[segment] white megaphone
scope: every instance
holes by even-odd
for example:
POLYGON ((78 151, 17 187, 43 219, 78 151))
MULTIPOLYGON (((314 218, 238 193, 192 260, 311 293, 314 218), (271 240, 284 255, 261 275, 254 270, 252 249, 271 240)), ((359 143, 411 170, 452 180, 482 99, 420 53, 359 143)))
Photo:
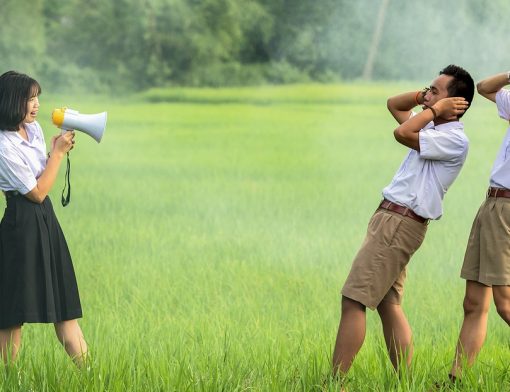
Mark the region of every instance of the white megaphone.
POLYGON ((77 111, 64 107, 59 109, 54 109, 52 113, 52 122, 64 132, 73 129, 86 133, 99 143, 101 140, 105 130, 107 117, 107 112, 95 114, 81 114, 77 111))

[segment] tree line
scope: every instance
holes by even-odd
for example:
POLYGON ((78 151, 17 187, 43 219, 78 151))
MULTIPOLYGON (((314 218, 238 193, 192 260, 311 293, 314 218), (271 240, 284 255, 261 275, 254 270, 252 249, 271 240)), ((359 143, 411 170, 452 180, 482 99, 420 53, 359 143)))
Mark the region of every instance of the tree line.
POLYGON ((506 38, 509 32, 505 19, 510 3, 505 0, 481 0, 411 2, 404 0, 86 0, 0 0, 0 65, 2 70, 15 69, 29 73, 64 90, 83 88, 98 91, 130 91, 170 85, 205 86, 253 85, 268 83, 329 82, 362 78, 379 80, 412 79, 427 80, 443 66, 453 62, 464 66, 474 73, 494 72, 505 66, 506 38))

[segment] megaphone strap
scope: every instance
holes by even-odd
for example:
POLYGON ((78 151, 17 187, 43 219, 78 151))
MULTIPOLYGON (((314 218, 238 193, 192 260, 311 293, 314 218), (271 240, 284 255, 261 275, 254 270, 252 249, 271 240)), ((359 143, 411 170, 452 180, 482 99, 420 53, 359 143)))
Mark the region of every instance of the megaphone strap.
POLYGON ((69 152, 67 152, 67 160, 65 178, 65 182, 64 187, 62 192, 61 201, 63 207, 67 206, 69 204, 71 195, 70 173, 70 165, 69 152), (64 198, 64 194, 66 190, 67 187, 67 194, 64 198))

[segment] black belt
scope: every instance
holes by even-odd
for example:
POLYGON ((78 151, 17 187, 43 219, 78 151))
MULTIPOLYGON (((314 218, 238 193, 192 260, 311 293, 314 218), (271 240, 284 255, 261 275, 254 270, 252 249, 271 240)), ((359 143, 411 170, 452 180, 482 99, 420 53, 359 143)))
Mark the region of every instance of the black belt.
POLYGON ((12 191, 4 191, 4 194, 7 199, 10 198, 20 195, 22 194, 20 192, 15 190, 10 190, 12 191))

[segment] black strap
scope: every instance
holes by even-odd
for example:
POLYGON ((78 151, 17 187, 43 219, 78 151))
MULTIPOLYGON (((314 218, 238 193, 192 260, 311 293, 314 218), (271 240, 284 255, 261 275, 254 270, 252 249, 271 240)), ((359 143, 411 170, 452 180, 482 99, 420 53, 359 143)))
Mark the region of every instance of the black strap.
POLYGON ((68 205, 70 201, 71 192, 70 175, 70 165, 69 152, 67 152, 67 161, 65 177, 65 182, 61 198, 61 202, 64 207, 68 205), (67 186, 67 195, 65 198, 64 195, 65 192, 67 186))

